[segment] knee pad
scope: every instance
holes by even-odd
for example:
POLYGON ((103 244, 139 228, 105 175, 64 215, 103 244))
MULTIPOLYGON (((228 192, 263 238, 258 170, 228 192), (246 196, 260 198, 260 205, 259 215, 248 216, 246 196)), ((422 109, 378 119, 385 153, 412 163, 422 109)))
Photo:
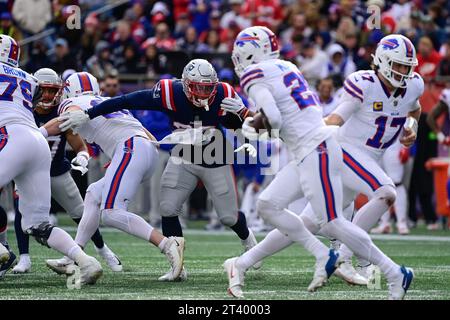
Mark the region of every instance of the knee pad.
POLYGON ((271 216, 272 215, 277 214, 280 210, 270 201, 266 200, 258 199, 256 205, 257 211, 261 218, 265 220, 271 216))
POLYGON ((394 186, 388 185, 383 185, 383 186, 376 190, 374 194, 374 196, 379 198, 385 200, 388 206, 389 205, 390 206, 394 204, 396 198, 396 194, 397 194, 394 186))
POLYGON ((47 222, 42 223, 36 227, 31 227, 30 229, 26 230, 26 233, 34 237, 38 243, 39 243, 50 248, 47 241, 51 233, 54 226, 47 222))
POLYGON ((237 215, 227 215, 225 216, 219 217, 220 222, 224 225, 229 227, 234 226, 237 222, 238 218, 237 215))
POLYGON ((175 204, 172 202, 166 200, 162 200, 160 204, 160 208, 161 216, 164 217, 171 217, 178 216, 179 214, 180 208, 176 208, 175 204))

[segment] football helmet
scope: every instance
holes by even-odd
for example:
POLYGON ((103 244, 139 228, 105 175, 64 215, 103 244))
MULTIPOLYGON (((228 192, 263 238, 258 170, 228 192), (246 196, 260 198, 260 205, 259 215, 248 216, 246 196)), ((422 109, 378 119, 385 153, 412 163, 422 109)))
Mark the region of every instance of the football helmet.
POLYGON ((394 34, 383 37, 378 44, 374 55, 372 55, 374 64, 378 69, 379 72, 395 87, 406 88, 406 80, 412 78, 414 73, 414 69, 418 64, 415 47, 409 39, 402 35, 394 34), (404 74, 393 69, 393 64, 395 63, 408 66, 408 72, 404 74), (401 78, 396 78, 396 75, 401 78))
POLYGON ((70 98, 79 96, 84 95, 100 95, 100 90, 99 85, 97 79, 91 74, 87 72, 77 72, 69 76, 66 81, 66 85, 64 89, 65 95, 66 98, 70 98))
POLYGON ((271 30, 266 27, 260 26, 252 26, 254 27, 249 27, 243 30, 238 34, 234 43, 232 54, 232 59, 235 69, 236 74, 240 77, 247 66, 266 60, 279 58, 279 44, 276 35, 271 30))
POLYGON ((58 106, 62 99, 64 84, 62 80, 58 74, 53 70, 49 68, 41 68, 34 73, 34 77, 38 80, 39 89, 42 91, 38 100, 36 106, 41 108, 45 110, 48 110, 54 107, 58 106))
POLYGON ((0 61, 13 67, 19 67, 20 48, 17 43, 12 37, 2 34, 0 36, 0 61))
POLYGON ((203 59, 193 59, 185 67, 182 74, 182 80, 183 90, 189 100, 197 107, 203 107, 208 109, 209 105, 213 100, 217 92, 218 78, 217 74, 213 66, 207 61, 203 59))

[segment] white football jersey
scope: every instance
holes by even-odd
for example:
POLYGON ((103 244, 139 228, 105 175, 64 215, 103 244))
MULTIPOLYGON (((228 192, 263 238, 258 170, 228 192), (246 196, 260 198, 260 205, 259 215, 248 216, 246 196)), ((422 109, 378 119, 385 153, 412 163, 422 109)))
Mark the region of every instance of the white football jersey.
POLYGON ((441 93, 440 97, 440 101, 442 101, 448 108, 448 113, 450 118, 450 88, 445 88, 441 93))
MULTIPOLYGON (((97 144, 108 157, 112 158, 116 148, 117 144, 122 143, 132 137, 137 136, 147 137, 142 124, 136 119, 132 115, 128 110, 122 110, 102 116, 97 117, 85 123, 78 129, 78 133, 88 142, 97 144)), ((83 110, 87 110, 100 103, 108 99, 104 97, 91 95, 80 96, 63 100, 58 109, 59 114, 63 113, 71 106, 78 106, 83 110)))
POLYGON ((38 129, 35 122, 32 110, 32 99, 38 85, 36 79, 28 73, 19 68, 15 68, 0 62, 0 127, 13 123, 24 124, 36 129, 38 129))
POLYGON ((276 103, 274 108, 278 108, 282 118, 282 126, 280 132, 280 137, 284 142, 295 157, 299 159, 303 159, 308 154, 323 141, 332 135, 332 128, 326 126, 322 118, 322 111, 316 94, 312 92, 303 76, 296 66, 290 62, 277 59, 272 59, 248 66, 241 77, 240 81, 242 89, 248 94, 250 86, 257 83, 266 86, 270 91, 276 103))
POLYGON ((391 94, 380 80, 374 71, 370 70, 365 70, 353 73, 344 81, 344 90, 341 99, 345 99, 349 95, 360 100, 359 108, 350 117, 339 130, 339 140, 343 143, 347 143, 362 148, 370 153, 378 159, 384 152, 389 147, 398 139, 409 112, 417 110, 417 102, 424 90, 424 83, 422 78, 416 72, 413 78, 409 80, 405 89, 400 88, 391 94))

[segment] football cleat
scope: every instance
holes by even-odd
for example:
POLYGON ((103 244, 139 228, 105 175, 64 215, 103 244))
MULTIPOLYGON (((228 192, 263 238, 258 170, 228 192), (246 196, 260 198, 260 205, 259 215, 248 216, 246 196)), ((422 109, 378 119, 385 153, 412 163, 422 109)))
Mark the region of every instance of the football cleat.
POLYGON ((81 277, 80 282, 82 285, 87 284, 95 284, 98 279, 102 276, 103 272, 101 265, 94 257, 88 256, 87 259, 80 260, 79 264, 80 274, 81 277))
POLYGON ((109 247, 108 248, 106 244, 104 244, 103 248, 99 249, 100 248, 95 247, 96 252, 98 253, 100 257, 102 257, 114 273, 115 272, 119 272, 123 271, 123 266, 120 260, 109 247))
POLYGON ((398 234, 402 235, 406 235, 410 234, 410 231, 407 225, 405 224, 401 224, 403 225, 397 225, 398 234))
POLYGON ((73 273, 71 266, 75 265, 74 264, 74 261, 69 258, 65 256, 63 258, 57 259, 50 259, 46 260, 46 265, 52 270, 58 274, 69 275, 73 273))
POLYGON ((325 285, 329 277, 333 274, 336 269, 336 267, 339 255, 335 250, 331 249, 330 248, 328 256, 323 258, 316 261, 315 272, 312 280, 307 290, 310 292, 314 292, 319 288, 325 285))
POLYGON ((370 283, 378 272, 378 274, 381 272, 378 266, 374 265, 369 263, 369 264, 365 266, 357 265, 356 268, 356 272, 363 277, 367 279, 368 283, 370 283))
POLYGON ((368 282, 367 278, 364 277, 357 272, 353 266, 351 260, 347 260, 340 264, 338 268, 335 271, 334 275, 342 279, 348 283, 348 284, 355 285, 367 286, 368 282))
POLYGON ((17 265, 12 269, 12 272, 15 274, 20 274, 27 273, 31 271, 31 261, 29 255, 20 255, 19 261, 17 265))
MULTIPOLYGON (((241 242, 244 247, 245 252, 249 250, 253 247, 257 245, 258 242, 257 241, 252 231, 249 228, 249 235, 246 240, 241 240, 241 242)), ((252 267, 256 270, 262 268, 263 260, 256 262, 252 267)))
POLYGON ((0 242, 0 265, 1 265, 9 260, 10 256, 9 250, 2 244, 0 242))
MULTIPOLYGON (((184 280, 180 276, 182 272, 183 268, 183 264, 185 244, 184 237, 169 237, 167 242, 162 252, 165 254, 169 261, 171 268, 169 272, 158 278, 159 281, 177 281, 184 280)), ((185 280, 187 277, 186 270, 184 274, 185 280)))
MULTIPOLYGON (((0 265, 0 279, 2 279, 6 273, 14 264, 16 260, 16 256, 12 251, 8 251, 9 253, 9 257, 7 261, 0 265)), ((8 246, 5 246, 5 248, 9 250, 8 246)))
POLYGON ((228 278, 229 284, 227 291, 231 296, 238 298, 242 298, 244 297, 243 293, 242 288, 244 284, 245 271, 240 269, 236 266, 236 262, 239 257, 235 257, 226 260, 223 265, 223 266, 228 278))
POLYGON ((407 268, 403 265, 400 269, 401 274, 400 275, 396 280, 388 284, 389 290, 389 300, 403 300, 404 297, 406 293, 409 288, 412 281, 414 277, 414 273, 412 269, 411 268, 407 268))
POLYGON ((373 234, 388 234, 392 233, 392 228, 390 224, 385 225, 381 225, 381 224, 376 227, 370 230, 370 233, 373 234))

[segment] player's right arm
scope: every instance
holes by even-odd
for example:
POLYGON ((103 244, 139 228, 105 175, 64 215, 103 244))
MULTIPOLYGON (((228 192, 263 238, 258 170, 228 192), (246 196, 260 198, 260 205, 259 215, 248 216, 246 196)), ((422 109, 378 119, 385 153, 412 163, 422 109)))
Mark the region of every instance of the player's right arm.
POLYGON ((428 124, 434 133, 439 134, 441 131, 437 122, 437 118, 439 118, 442 114, 447 113, 448 113, 448 107, 441 99, 432 109, 428 114, 426 119, 428 124))

